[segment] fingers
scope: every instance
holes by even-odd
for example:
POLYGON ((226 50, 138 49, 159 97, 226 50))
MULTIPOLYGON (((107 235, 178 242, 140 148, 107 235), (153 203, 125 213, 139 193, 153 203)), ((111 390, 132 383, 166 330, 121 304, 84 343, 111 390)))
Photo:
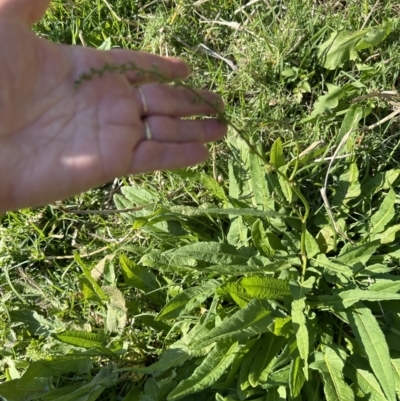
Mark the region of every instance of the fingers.
POLYGON ((129 82, 134 85, 141 84, 148 82, 167 82, 175 80, 182 80, 188 77, 190 73, 189 67, 184 61, 170 57, 162 57, 148 53, 123 50, 110 50, 108 53, 116 65, 129 65, 132 67, 137 67, 126 72, 126 76, 129 82))
POLYGON ((174 117, 183 117, 208 114, 217 114, 223 112, 224 106, 222 99, 219 95, 208 91, 192 90, 177 86, 154 84, 149 84, 140 86, 140 90, 135 89, 134 95, 140 108, 140 115, 145 116, 158 115, 174 117))
MULTIPOLYGON (((204 143, 221 140, 225 136, 227 129, 227 125, 215 119, 199 120, 183 120, 166 117, 154 116, 146 119, 150 133, 151 134, 143 135, 144 138, 150 136, 154 142, 155 141, 174 143, 204 143)), ((145 133, 146 127, 143 128, 145 133)))
POLYGON ((197 143, 176 144, 155 142, 156 141, 143 141, 137 146, 131 168, 131 174, 138 174, 159 170, 174 169, 182 168, 198 164, 205 161, 208 157, 208 150, 203 144, 197 143))
POLYGON ((19 19, 28 25, 31 25, 38 21, 44 14, 48 6, 49 6, 50 0, 0 0, 0 17, 6 16, 19 19))

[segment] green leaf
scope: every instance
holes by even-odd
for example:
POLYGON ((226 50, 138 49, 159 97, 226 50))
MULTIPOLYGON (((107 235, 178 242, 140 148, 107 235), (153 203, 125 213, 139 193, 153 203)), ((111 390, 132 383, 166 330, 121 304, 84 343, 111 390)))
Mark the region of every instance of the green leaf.
POLYGON ((318 254, 320 253, 320 249, 318 243, 314 237, 306 230, 305 235, 305 242, 307 257, 309 258, 313 258, 318 254))
POLYGON ((336 191, 331 203, 332 207, 339 207, 346 204, 351 200, 356 198, 360 195, 361 191, 360 183, 358 179, 359 173, 356 163, 351 163, 347 171, 340 175, 339 180, 336 186, 336 191))
POLYGON ((290 365, 289 384, 290 393, 292 398, 298 397, 305 382, 305 377, 304 373, 302 369, 302 361, 300 357, 297 357, 292 360, 290 365))
POLYGON ((201 174, 200 177, 202 185, 212 194, 219 199, 225 202, 229 202, 224 191, 220 184, 212 177, 205 174, 201 174))
POLYGON ((331 70, 335 69, 348 60, 356 60, 358 57, 358 50, 360 50, 375 46, 384 40, 388 36, 392 29, 391 21, 388 21, 380 26, 367 28, 356 32, 343 31, 339 32, 333 32, 328 40, 318 47, 318 55, 324 67, 331 70))
POLYGON ((214 342, 230 339, 243 339, 268 331, 268 327, 273 321, 273 317, 271 309, 267 301, 257 300, 254 299, 248 303, 246 307, 238 311, 231 316, 225 319, 216 327, 209 332, 205 337, 198 341, 195 341, 192 345, 193 348, 201 348, 214 342))
POLYGON ((147 367, 137 369, 137 371, 146 374, 151 374, 155 376, 168 370, 172 368, 178 367, 187 361, 190 357, 189 351, 181 348, 170 348, 170 349, 163 351, 161 355, 159 360, 155 363, 147 367))
POLYGON ((340 263, 337 263, 327 258, 325 254, 319 254, 316 259, 312 259, 312 264, 313 266, 317 266, 323 268, 324 271, 335 274, 342 274, 348 277, 349 277, 353 276, 353 272, 350 267, 340 263))
POLYGON ((109 298, 109 302, 107 302, 107 313, 105 323, 105 327, 108 332, 119 332, 126 327, 127 319, 127 310, 124 297, 121 291, 115 287, 111 286, 103 287, 104 292, 109 298))
POLYGON ((336 144, 338 145, 344 136, 351 130, 353 130, 358 127, 358 125, 361 119, 365 114, 363 108, 356 104, 352 104, 348 109, 343 119, 340 129, 339 133, 336 139, 336 144))
POLYGON ((98 333, 79 331, 66 331, 62 333, 54 334, 53 333, 53 337, 65 343, 72 345, 89 349, 103 346, 107 343, 108 339, 106 335, 98 333))
POLYGON ((191 266, 195 266, 200 262, 205 262, 211 264, 246 264, 251 256, 255 254, 255 250, 248 252, 239 251, 237 248, 231 245, 217 242, 197 242, 185 246, 179 247, 170 251, 164 252, 164 255, 172 260, 176 259, 180 260, 180 264, 191 266))
POLYGON ((253 153, 249 153, 250 174, 251 184, 254 201, 254 205, 258 208, 267 209, 273 210, 275 203, 270 193, 267 182, 265 176, 265 171, 259 157, 253 153))
POLYGON ((84 277, 86 280, 80 282, 83 283, 81 284, 86 283, 88 288, 95 294, 95 297, 102 301, 108 300, 108 298, 105 294, 101 288, 93 278, 90 271, 77 253, 74 253, 74 258, 77 263, 81 268, 83 272, 84 277))
POLYGON ((44 394, 48 388, 48 379, 39 378, 35 378, 29 382, 24 385, 26 386, 20 386, 20 379, 13 380, 4 382, 0 384, 0 396, 4 397, 8 401, 29 401, 33 400, 38 399, 44 394))
POLYGON ((216 287, 220 285, 219 281, 213 280, 209 280, 205 285, 188 288, 183 291, 170 300, 162 309, 157 316, 155 320, 165 320, 175 318, 182 314, 182 313, 186 313, 193 309, 202 303, 210 296, 214 293, 216 287))
POLYGON ((370 368, 367 361, 358 354, 353 354, 348 360, 344 368, 344 372, 345 376, 352 380, 357 386, 366 396, 369 401, 387 401, 387 399, 383 393, 381 388, 375 376, 371 373, 370 368))
POLYGON ((335 262, 340 263, 349 267, 352 269, 353 273, 356 273, 362 269, 365 264, 369 261, 372 256, 380 246, 380 241, 374 240, 361 245, 355 247, 350 244, 343 247, 338 257, 334 259, 335 262))
POLYGON ((266 381, 271 371, 275 361, 276 357, 280 352, 286 340, 284 337, 278 337, 270 333, 266 333, 261 337, 262 341, 262 347, 259 352, 257 357, 253 361, 252 365, 250 366, 248 379, 251 386, 254 387, 266 381))
POLYGON ((371 227, 369 233, 372 234, 376 234, 380 233, 385 230, 386 225, 393 219, 395 212, 394 206, 396 199, 396 195, 392 188, 384 199, 378 211, 372 216, 370 221, 371 227))
POLYGON ((295 330, 298 348, 301 359, 304 361, 304 369, 305 377, 308 378, 308 362, 310 343, 308 329, 306 323, 306 318, 304 314, 305 304, 305 296, 312 288, 315 281, 315 277, 310 277, 304 283, 290 282, 290 288, 293 297, 292 306, 292 322, 295 330))
POLYGON ((54 390, 54 392, 50 392, 41 398, 45 401, 95 401, 102 394, 105 389, 116 385, 118 376, 119 375, 115 373, 108 367, 103 367, 100 371, 90 382, 81 386, 74 391, 71 391, 66 394, 62 396, 58 396, 57 390, 54 390))
POLYGON ((342 291, 332 296, 328 295, 322 295, 317 298, 323 307, 331 307, 338 311, 346 309, 353 305, 359 301, 368 301, 372 302, 392 300, 400 300, 400 294, 389 292, 356 289, 352 290, 342 291))
POLYGON ((164 302, 159 292, 160 288, 160 285, 157 280, 155 275, 148 269, 135 263, 124 255, 121 255, 119 260, 124 278, 125 283, 129 286, 131 286, 140 290, 147 294, 150 299, 158 304, 163 304, 164 302))
POLYGON ((67 373, 84 374, 88 374, 92 366, 92 362, 90 358, 86 357, 57 357, 57 359, 51 360, 42 360, 31 363, 23 375, 19 382, 20 387, 29 386, 37 377, 46 377, 61 376, 67 373))
POLYGON ((229 295, 240 308, 244 308, 251 300, 252 298, 238 282, 228 282, 218 288, 217 293, 220 295, 229 295))
POLYGON ((287 281, 264 276, 251 276, 249 277, 245 277, 240 280, 240 284, 251 298, 262 299, 269 299, 274 300, 283 298, 291 295, 289 285, 287 281))
POLYGON ((217 344, 214 349, 210 352, 200 365, 189 378, 180 382, 174 390, 170 392, 167 398, 168 401, 174 401, 208 388, 217 381, 232 363, 239 349, 238 343, 223 342, 217 344))
POLYGON ((68 344, 78 347, 89 349, 96 349, 103 354, 113 358, 116 356, 113 352, 104 346, 107 342, 109 338, 102 334, 80 331, 67 331, 57 334, 53 334, 53 337, 62 342, 68 344))
POLYGON ((352 390, 344 380, 342 373, 344 365, 344 362, 336 350, 329 346, 325 346, 322 352, 314 352, 315 361, 310 364, 310 368, 319 371, 323 379, 325 385, 324 387, 324 391, 327 401, 354 401, 354 394, 352 390))
POLYGON ((270 155, 270 163, 277 169, 281 167, 285 164, 285 159, 283 151, 283 146, 281 138, 278 137, 273 144, 271 148, 270 155))
POLYGON ((347 317, 355 337, 359 345, 367 357, 371 367, 382 388, 384 393, 389 401, 396 401, 395 385, 389 350, 385 337, 376 319, 373 315, 370 309, 361 304, 347 312, 347 317))

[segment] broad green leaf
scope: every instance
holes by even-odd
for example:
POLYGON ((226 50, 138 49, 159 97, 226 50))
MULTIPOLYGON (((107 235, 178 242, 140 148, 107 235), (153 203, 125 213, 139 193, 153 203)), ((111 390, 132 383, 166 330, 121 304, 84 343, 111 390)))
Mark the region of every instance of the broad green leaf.
POLYGON ((301 359, 304 361, 304 370, 305 376, 308 380, 308 362, 310 343, 309 338, 309 334, 304 313, 305 305, 305 296, 312 288, 316 278, 312 276, 302 283, 294 282, 290 282, 290 288, 293 297, 292 306, 292 322, 295 330, 298 348, 301 359))
POLYGON ((250 369, 254 362, 257 358, 262 347, 264 342, 262 337, 256 340, 251 340, 253 345, 249 351, 245 356, 242 363, 239 374, 238 381, 238 390, 243 391, 250 387, 249 374, 250 369))
POLYGON ((396 401, 395 387, 394 378, 388 346, 384 335, 376 319, 369 308, 360 304, 347 311, 347 316, 350 326, 357 341, 367 358, 374 373, 382 388, 384 393, 389 401, 396 401))
POLYGON ((331 202, 331 207, 339 207, 346 204, 351 200, 356 198, 360 195, 361 191, 360 183, 358 179, 359 173, 356 163, 351 163, 347 171, 340 175, 339 180, 335 188, 335 194, 331 202))
POLYGON ((220 285, 219 281, 213 280, 209 280, 205 285, 190 287, 186 289, 177 295, 169 301, 167 303, 162 309, 157 316, 156 320, 165 320, 174 318, 178 317, 181 313, 186 313, 198 306, 214 293, 216 287, 220 285))
POLYGON ((249 372, 249 382, 251 386, 255 387, 260 384, 266 381, 270 373, 276 357, 280 352, 285 342, 286 341, 284 337, 278 337, 270 333, 266 333, 261 337, 262 341, 262 347, 259 352, 257 356, 250 367, 249 372))
POLYGON ((48 378, 42 378, 38 377, 25 384, 25 386, 20 386, 20 379, 13 380, 4 382, 0 384, 0 396, 9 401, 29 401, 38 399, 45 394, 48 388, 48 378))
POLYGON ((396 293, 400 291, 400 279, 397 277, 399 276, 395 276, 391 279, 382 279, 372 284, 368 287, 368 291, 375 291, 389 293, 396 293))
POLYGON ((203 262, 210 264, 246 264, 251 256, 255 255, 257 251, 249 249, 239 250, 235 247, 231 245, 217 242, 197 242, 185 246, 179 247, 170 251, 164 252, 164 255, 172 260, 179 259, 180 263, 195 266, 200 263, 203 262))
POLYGON ((101 288, 93 278, 90 271, 77 253, 74 254, 74 259, 81 268, 83 272, 83 274, 85 278, 89 284, 91 289, 96 295, 97 297, 103 301, 108 300, 108 298, 105 294, 101 288))
POLYGON ((69 357, 58 357, 52 360, 42 360, 31 363, 19 381, 19 386, 23 387, 28 386, 38 377, 46 377, 61 376, 67 373, 84 374, 88 374, 92 366, 92 362, 90 358, 86 357, 76 357, 73 356, 69 357))
POLYGON ((157 375, 166 371, 170 369, 170 368, 174 368, 180 366, 187 361, 191 357, 188 351, 181 348, 171 348, 162 352, 161 356, 157 362, 147 367, 138 369, 136 370, 142 373, 147 374, 157 375))
POLYGON ((340 263, 349 267, 355 273, 361 270, 362 267, 369 261, 372 256, 380 246, 380 241, 374 240, 361 245, 355 247, 350 244, 343 247, 338 257, 334 259, 335 262, 340 263))
POLYGON ((238 282, 228 282, 218 288, 217 293, 221 295, 225 295, 223 294, 229 295, 240 308, 244 308, 252 299, 252 298, 238 282))
POLYGON ((223 382, 219 382, 213 385, 211 389, 222 390, 226 390, 234 387, 238 382, 238 378, 240 381, 240 372, 244 365, 245 360, 254 347, 258 340, 253 339, 246 341, 246 344, 241 347, 236 356, 232 364, 228 374, 223 382))
POLYGON ((323 307, 329 307, 333 308, 338 311, 346 309, 353 305, 359 301, 368 301, 372 302, 394 300, 400 300, 400 294, 390 292, 365 290, 357 289, 353 290, 345 290, 331 296, 329 295, 324 295, 318 296, 318 300, 323 307))
POLYGON ((250 172, 250 176, 253 195, 254 201, 254 206, 258 208, 269 209, 274 209, 274 201, 269 190, 265 175, 265 171, 263 167, 262 163, 257 155, 251 152, 249 156, 250 172))
POLYGON ((108 332, 119 332, 126 327, 127 319, 127 310, 124 297, 122 293, 118 288, 112 286, 108 286, 103 288, 104 293, 109 297, 109 301, 107 303, 107 313, 105 323, 105 327, 108 332))
POLYGON ((246 307, 238 311, 231 316, 225 319, 217 326, 208 333, 205 337, 198 341, 195 341, 192 345, 193 348, 201 348, 214 342, 218 342, 223 340, 234 339, 238 340, 243 339, 268 331, 268 327, 273 321, 273 316, 268 301, 254 300, 250 301, 246 307))
POLYGON ((362 185, 360 198, 365 199, 371 199, 373 195, 382 190, 387 190, 391 188, 394 184, 398 178, 400 174, 400 169, 389 170, 378 174, 372 177, 368 177, 362 185))
POLYGON ((305 377, 304 373, 302 369, 302 361, 300 357, 296 357, 291 361, 290 368, 289 382, 289 386, 291 397, 298 397, 305 382, 305 377))
POLYGON ((391 361, 393 369, 395 381, 395 386, 397 395, 399 398, 400 390, 400 359, 396 358, 392 358, 391 361))
POLYGON ((54 397, 54 392, 57 396, 57 390, 54 391, 53 395, 50 393, 42 397, 44 401, 95 401, 102 394, 104 390, 110 387, 115 386, 117 382, 118 374, 114 373, 109 367, 103 367, 100 371, 89 383, 85 384, 78 388, 74 391, 68 393, 62 396, 58 396, 54 397))
POLYGON ((396 194, 392 188, 385 197, 379 209, 371 218, 370 223, 371 225, 370 230, 370 234, 376 234, 380 233, 385 230, 387 224, 393 219, 395 212, 394 206, 396 199, 396 194))
POLYGON ((101 353, 108 356, 108 357, 113 358, 116 356, 113 352, 104 346, 107 342, 109 338, 102 334, 89 332, 79 331, 67 331, 57 334, 53 334, 53 337, 62 342, 68 344, 78 347, 89 349, 96 349, 101 353))
MULTIPOLYGON (((288 204, 290 204, 294 202, 295 198, 293 191, 290 185, 286 179, 280 175, 279 174, 278 179, 284 198, 288 204)), ((286 175, 286 167, 285 169, 281 169, 282 173, 286 175)))
POLYGON ((312 259, 312 262, 311 260, 313 266, 317 266, 322 268, 326 271, 335 274, 342 274, 348 277, 354 276, 353 275, 353 271, 347 266, 341 263, 337 263, 327 258, 328 257, 324 254, 319 254, 316 259, 312 259))
POLYGON ((257 219, 252 226, 252 230, 251 234, 255 246, 261 253, 271 257, 275 255, 276 251, 281 250, 285 250, 285 248, 282 244, 280 239, 273 233, 265 230, 261 220, 257 219))
POLYGON ((322 64, 325 68, 333 70, 348 60, 356 60, 358 56, 356 48, 357 43, 359 42, 366 32, 364 31, 360 31, 353 33, 346 31, 338 32, 336 31, 331 34, 330 38, 319 46, 318 51, 318 58, 321 60, 322 64))
POLYGON ((227 202, 228 201, 224 191, 220 184, 212 177, 210 176, 205 174, 201 174, 200 176, 201 178, 201 182, 206 189, 212 194, 216 197, 225 202, 227 202))
POLYGON ((163 300, 158 291, 160 289, 160 285, 157 280, 155 275, 148 269, 135 263, 135 262, 129 259, 125 255, 121 255, 119 261, 120 259, 120 264, 124 278, 125 283, 129 286, 131 286, 140 290, 147 294, 151 300, 159 304, 163 303, 163 300))
POLYGON ((217 381, 232 363, 239 349, 238 343, 223 342, 217 344, 213 350, 208 355, 194 372, 191 377, 179 383, 175 389, 169 393, 167 400, 170 401, 178 400, 186 396, 190 395, 208 388, 217 381))
POLYGON ((314 237, 307 231, 306 230, 305 237, 305 242, 307 257, 309 258, 313 258, 318 254, 320 253, 320 249, 318 243, 314 237))
POLYGON ((314 352, 315 361, 310 364, 310 368, 319 371, 323 379, 325 385, 324 387, 324 391, 327 401, 354 401, 354 394, 352 390, 345 381, 342 373, 344 365, 344 362, 338 353, 336 349, 334 349, 329 346, 325 346, 322 352, 314 352))
POLYGON ((106 335, 98 333, 79 331, 66 331, 62 333, 54 334, 53 333, 53 337, 65 343, 70 344, 75 346, 89 349, 103 346, 107 343, 108 339, 106 335))
POLYGON ((344 372, 345 376, 352 380, 363 393, 365 394, 369 401, 385 401, 387 400, 375 376, 371 373, 370 368, 367 361, 358 354, 354 354, 351 358, 349 358, 344 368, 344 372))
POLYGON ((251 263, 254 259, 250 257, 248 265, 214 265, 200 270, 210 273, 220 274, 221 275, 234 276, 253 273, 253 274, 262 273, 271 273, 279 271, 289 269, 292 265, 292 260, 288 258, 287 260, 279 260, 275 262, 263 265, 258 263, 251 263))
POLYGON ((361 119, 365 114, 363 108, 356 104, 352 104, 348 109, 343 119, 340 129, 339 133, 336 139, 336 144, 339 144, 342 139, 348 132, 357 128, 359 123, 361 119))
POLYGON ((373 237, 374 240, 380 240, 381 244, 388 244, 394 242, 396 238, 397 233, 400 231, 400 224, 395 224, 397 225, 390 226, 384 231, 378 234, 375 234, 373 237))
POLYGON ((278 137, 273 144, 271 148, 270 155, 270 163, 277 169, 281 167, 285 164, 285 159, 283 151, 283 147, 282 140, 278 137))
POLYGON ((248 227, 244 220, 243 216, 232 216, 231 221, 231 225, 230 225, 228 233, 226 237, 228 244, 232 245, 236 247, 240 247, 248 243, 248 227))
POLYGON ((286 401, 287 399, 287 392, 285 387, 281 386, 282 387, 274 387, 269 390, 268 390, 267 394, 266 401, 286 401))
POLYGON ((379 26, 371 27, 355 32, 344 31, 338 32, 333 32, 328 40, 318 47, 318 55, 324 67, 331 70, 335 69, 348 60, 356 60, 358 57, 358 50, 360 50, 375 46, 384 40, 392 30, 392 25, 391 21, 388 21, 379 26))
POLYGON ((248 277, 245 277, 240 280, 240 284, 244 289, 250 296, 251 298, 262 299, 272 299, 270 300, 281 299, 291 295, 291 294, 288 282, 286 281, 265 276, 252 276, 248 277))

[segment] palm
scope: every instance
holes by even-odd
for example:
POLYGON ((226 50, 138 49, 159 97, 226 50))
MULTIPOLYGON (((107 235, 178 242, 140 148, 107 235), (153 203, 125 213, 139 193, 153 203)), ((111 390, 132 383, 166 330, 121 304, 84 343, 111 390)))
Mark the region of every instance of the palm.
MULTIPOLYGON (((144 116, 143 103, 134 85, 143 84, 142 79, 134 71, 124 75, 110 74, 85 82, 77 89, 73 83, 91 68, 102 68, 106 63, 121 64, 128 61, 133 61, 143 68, 150 68, 155 65, 169 78, 177 78, 186 76, 186 66, 180 62, 149 55, 124 51, 101 52, 90 49, 52 44, 38 38, 21 22, 0 21, 0 85, 3 96, 0 95, 0 168, 3 173, 1 180, 0 210, 4 208, 37 205, 67 197, 108 181, 116 176, 151 171, 156 169, 181 167, 202 161, 207 156, 202 142, 220 138, 224 133, 224 128, 217 126, 215 121, 195 122, 182 121, 180 117, 211 112, 211 108, 205 104, 193 103, 189 94, 182 90, 174 90, 170 87, 148 83, 142 86, 148 105, 148 114, 144 116), (144 118, 152 128, 154 140, 145 141, 144 118)), ((213 95, 205 94, 211 101, 213 95)))

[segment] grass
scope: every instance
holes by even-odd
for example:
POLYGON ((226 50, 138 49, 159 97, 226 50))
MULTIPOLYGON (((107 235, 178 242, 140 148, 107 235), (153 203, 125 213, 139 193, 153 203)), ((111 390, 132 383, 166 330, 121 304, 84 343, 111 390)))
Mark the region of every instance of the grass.
MULTIPOLYGON (((172 207, 188 206, 199 208, 224 205, 227 195, 238 200, 234 207, 248 206, 253 193, 246 180, 236 185, 232 181, 246 151, 239 135, 244 135, 269 161, 272 145, 281 137, 286 160, 296 159, 295 139, 301 151, 320 140, 320 145, 308 160, 300 164, 296 181, 311 205, 311 222, 308 229, 317 239, 327 222, 320 191, 328 170, 328 164, 315 159, 332 156, 346 127, 345 112, 354 99, 365 93, 397 90, 400 67, 397 20, 400 16, 400 7, 392 0, 374 7, 376 1, 258 1, 246 6, 243 1, 209 0, 200 1, 178 0, 171 1, 109 0, 83 1, 55 0, 45 17, 34 27, 38 34, 51 41, 99 48, 108 46, 152 52, 160 55, 181 57, 193 67, 189 85, 219 92, 226 101, 226 116, 241 132, 231 129, 225 141, 210 145, 211 157, 206 164, 178 172, 158 172, 149 175, 122 178, 72 199, 38 209, 10 213, 0 217, 0 329, 1 381, 17 379, 30 362, 69 352, 73 346, 59 343, 53 336, 66 330, 83 330, 107 334, 108 348, 125 356, 114 361, 120 371, 116 377, 109 375, 110 384, 98 400, 122 400, 136 384, 143 385, 145 378, 142 374, 123 371, 134 366, 148 366, 186 330, 182 326, 197 322, 204 313, 216 313, 216 300, 205 301, 198 316, 187 314, 175 323, 154 320, 154 316, 167 301, 184 289, 196 286, 217 275, 184 268, 175 270, 165 262, 154 262, 156 253, 176 250, 198 241, 223 241, 245 251, 254 241, 249 234, 253 219, 246 217, 234 224, 221 217, 190 216, 157 220, 157 213, 149 219, 149 212, 167 211, 172 207), (356 31, 372 25, 377 26, 389 17, 394 19, 393 32, 382 44, 360 52, 360 60, 348 62, 333 70, 324 69, 317 56, 319 47, 335 31, 356 31), (113 323, 107 322, 107 310, 95 298, 100 296, 91 283, 82 281, 82 272, 96 267, 102 269, 102 286, 118 289, 126 301, 127 319, 120 328, 117 314, 113 323), (327 92, 327 83, 342 87, 356 82, 364 86, 357 96, 348 95, 329 112, 307 122, 317 100, 327 92), (161 287, 132 287, 118 258, 121 254, 157 273, 161 287), (124 205, 121 188, 133 187, 134 206, 155 203, 159 209, 150 209, 136 216, 104 212, 124 205), (70 209, 97 211, 93 214, 68 213, 70 209), (83 261, 73 258, 77 252, 83 261), (24 311, 22 318, 14 311, 24 311)), ((335 166, 330 176, 332 188, 341 183, 349 165, 356 160, 361 186, 379 173, 400 168, 398 125, 395 118, 371 130, 365 128, 388 116, 398 104, 372 97, 354 102, 362 106, 363 114, 355 135, 347 142, 344 152, 354 154, 335 166)), ((333 193, 332 207, 338 224, 355 238, 362 238, 368 229, 369 215, 378 206, 358 200, 357 207, 348 207, 333 193)), ((101 352, 87 378, 108 364, 101 352)), ((295 200, 288 206, 288 199, 274 195, 281 208, 300 209, 295 200)), ((76 378, 64 375, 58 386, 71 385, 76 378)), ((289 234, 282 243, 296 243, 297 239, 289 234)), ((391 266, 397 265, 397 259, 391 255, 391 266)), ((226 315, 233 308, 232 303, 227 303, 226 315)), ((339 251, 346 242, 338 238, 339 251)), ((333 252, 330 237, 325 244, 333 252)), ((398 209, 398 193, 396 189, 396 213, 398 209)), ((382 200, 378 193, 372 201, 382 200)), ((279 236, 279 225, 273 231, 279 236)))

